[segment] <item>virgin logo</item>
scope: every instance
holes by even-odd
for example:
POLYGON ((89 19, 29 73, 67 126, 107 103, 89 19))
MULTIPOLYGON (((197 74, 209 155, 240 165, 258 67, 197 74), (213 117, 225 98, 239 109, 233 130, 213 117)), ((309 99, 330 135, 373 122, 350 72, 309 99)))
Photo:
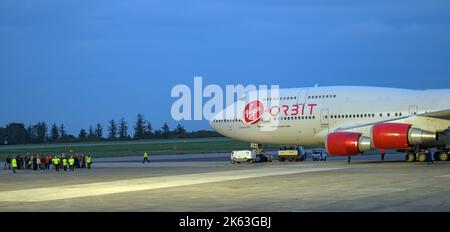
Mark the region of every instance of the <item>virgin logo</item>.
POLYGON ((258 100, 256 100, 251 102, 244 108, 244 112, 243 119, 244 117, 244 122, 250 124, 255 124, 259 122, 262 118, 264 113, 264 106, 262 102, 258 100))

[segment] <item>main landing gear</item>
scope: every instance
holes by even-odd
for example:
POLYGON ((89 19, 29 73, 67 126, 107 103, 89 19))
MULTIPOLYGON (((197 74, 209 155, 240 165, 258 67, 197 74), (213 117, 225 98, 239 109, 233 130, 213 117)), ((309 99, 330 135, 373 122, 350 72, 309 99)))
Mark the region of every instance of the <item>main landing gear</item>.
POLYGON ((434 159, 437 161, 449 161, 450 151, 448 150, 442 150, 440 151, 436 151, 434 154, 434 159))
MULTIPOLYGON (((428 153, 426 153, 430 151, 425 150, 421 150, 417 152, 411 151, 407 153, 405 158, 407 162, 427 162, 428 160, 428 153)), ((439 150, 434 153, 433 158, 434 161, 449 161, 450 154, 450 150, 439 150)))

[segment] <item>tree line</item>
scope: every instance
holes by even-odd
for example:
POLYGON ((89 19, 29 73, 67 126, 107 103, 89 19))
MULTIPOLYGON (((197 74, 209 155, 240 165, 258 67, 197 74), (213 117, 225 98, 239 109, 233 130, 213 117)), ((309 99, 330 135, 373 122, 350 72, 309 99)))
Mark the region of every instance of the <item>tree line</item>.
POLYGON ((114 120, 110 120, 105 131, 102 125, 98 122, 94 127, 90 125, 89 130, 81 129, 77 137, 66 132, 64 124, 57 125, 55 122, 49 128, 46 122, 39 122, 34 125, 25 126, 25 123, 12 123, 0 128, 0 145, 12 144, 45 143, 70 142, 101 141, 130 140, 153 139, 186 138, 193 138, 216 137, 220 136, 217 132, 204 130, 187 132, 183 126, 179 123, 172 131, 168 124, 164 123, 161 127, 155 130, 152 124, 144 119, 144 115, 138 114, 133 127, 134 135, 129 134, 128 124, 123 117, 117 122, 114 120))

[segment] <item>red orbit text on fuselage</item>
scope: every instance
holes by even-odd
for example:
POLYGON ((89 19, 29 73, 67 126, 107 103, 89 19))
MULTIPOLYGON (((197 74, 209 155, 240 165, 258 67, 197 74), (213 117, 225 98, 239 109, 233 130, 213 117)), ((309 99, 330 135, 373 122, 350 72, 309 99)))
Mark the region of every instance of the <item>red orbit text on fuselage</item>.
POLYGON ((270 115, 275 117, 280 115, 282 113, 286 116, 296 116, 313 115, 314 113, 314 108, 318 105, 316 104, 296 104, 292 105, 272 106, 269 110, 268 108, 268 112, 270 115))

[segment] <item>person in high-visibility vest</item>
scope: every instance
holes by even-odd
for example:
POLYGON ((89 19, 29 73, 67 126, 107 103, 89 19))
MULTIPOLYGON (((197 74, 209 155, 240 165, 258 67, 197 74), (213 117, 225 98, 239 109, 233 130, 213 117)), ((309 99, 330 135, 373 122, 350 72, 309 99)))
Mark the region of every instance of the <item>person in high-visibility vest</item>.
POLYGON ((52 160, 52 162, 56 171, 59 172, 60 164, 60 160, 56 155, 52 160))
POLYGON ((92 161, 93 161, 91 156, 89 154, 86 159, 87 161, 88 170, 89 169, 91 169, 92 161))
POLYGON ((67 171, 67 164, 68 166, 67 158, 63 157, 62 164, 63 162, 63 167, 64 171, 67 171))
POLYGON ((150 162, 148 158, 148 153, 146 152, 144 152, 144 159, 142 163, 143 163, 147 162, 145 161, 150 162))
POLYGON ((70 157, 68 161, 69 163, 69 165, 70 171, 74 171, 74 168, 75 160, 73 156, 71 157, 70 157))
POLYGON ((16 158, 14 157, 11 162, 13 171, 13 173, 16 173, 16 168, 18 167, 16 158))

